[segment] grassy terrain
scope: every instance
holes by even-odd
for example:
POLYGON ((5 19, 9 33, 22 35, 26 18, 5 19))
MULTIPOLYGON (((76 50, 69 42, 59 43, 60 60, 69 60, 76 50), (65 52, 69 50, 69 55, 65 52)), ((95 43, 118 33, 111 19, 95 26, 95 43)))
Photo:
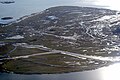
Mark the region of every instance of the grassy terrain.
POLYGON ((11 60, 5 63, 4 64, 2 67, 7 70, 10 71, 12 71, 16 73, 22 73, 26 74, 35 73, 61 73, 75 71, 81 71, 95 69, 98 67, 106 65, 106 62, 96 61, 98 60, 86 59, 79 59, 72 57, 60 54, 52 54, 48 55, 36 56, 25 59, 23 59, 11 60))
MULTIPOLYGON (((120 35, 116 34, 119 33, 119 29, 120 23, 116 24, 116 23, 120 21, 115 21, 115 23, 110 20, 98 20, 105 16, 116 16, 116 11, 105 9, 90 8, 86 7, 66 6, 60 6, 58 7, 54 7, 47 9, 40 13, 31 17, 26 18, 23 20, 19 20, 14 23, 11 24, 3 27, 0 27, 0 43, 4 43, 7 45, 1 45, 0 48, 0 56, 1 56, 9 52, 11 53, 6 56, 13 57, 17 57, 47 52, 43 50, 36 48, 28 48, 20 46, 13 46, 15 44, 20 43, 24 43, 28 45, 43 45, 43 46, 51 49, 52 50, 60 50, 65 52, 66 51, 89 56, 104 57, 111 57, 120 56, 120 51, 119 45, 120 41, 119 39, 120 35), (21 39, 11 39, 10 41, 9 37, 12 37, 17 35, 20 35, 24 37, 21 39), (14 51, 10 52, 15 47, 17 48, 14 51), (113 24, 110 23, 112 22, 113 24)), ((36 56, 27 58, 22 58, 10 60, 3 62, 2 66, 3 70, 5 70, 17 73, 62 73, 66 72, 79 71, 90 70, 94 69, 107 65, 112 62, 98 60, 94 59, 84 58, 82 57, 78 59, 78 58, 56 53, 57 54, 52 54, 36 56)))

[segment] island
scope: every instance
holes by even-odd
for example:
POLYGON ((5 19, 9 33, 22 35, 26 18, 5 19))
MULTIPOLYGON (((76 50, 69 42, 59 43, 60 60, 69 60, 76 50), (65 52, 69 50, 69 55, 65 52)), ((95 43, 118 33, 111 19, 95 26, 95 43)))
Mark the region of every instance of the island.
POLYGON ((4 4, 8 4, 15 3, 15 1, 0 1, 0 3, 4 4))
POLYGON ((1 20, 9 20, 14 18, 12 17, 5 17, 1 18, 1 20))
POLYGON ((120 40, 120 27, 119 29, 120 23, 120 14, 116 14, 119 12, 113 10, 97 8, 88 7, 66 6, 59 6, 55 7, 52 7, 45 10, 39 13, 17 20, 13 23, 0 28, 0 60, 1 66, 0 64, 1 69, 0 71, 11 72, 25 74, 45 74, 52 73, 50 74, 70 72, 83 71, 96 69, 101 67, 110 65, 114 62, 120 61, 120 44, 119 46, 120 40))

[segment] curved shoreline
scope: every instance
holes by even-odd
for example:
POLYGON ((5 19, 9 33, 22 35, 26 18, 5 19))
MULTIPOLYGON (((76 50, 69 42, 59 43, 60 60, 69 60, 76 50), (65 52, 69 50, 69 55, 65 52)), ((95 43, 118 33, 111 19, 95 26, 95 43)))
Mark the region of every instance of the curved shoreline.
POLYGON ((56 72, 60 72, 58 70, 65 72, 63 71, 69 71, 70 68, 66 69, 58 68, 51 67, 50 65, 48 66, 43 65, 42 63, 49 64, 49 62, 52 66, 58 64, 63 66, 68 65, 68 66, 75 65, 73 66, 77 68, 72 70, 73 71, 77 69, 81 70, 101 67, 99 66, 103 65, 107 65, 110 61, 110 63, 119 62, 120 60, 120 54, 116 53, 120 51, 118 46, 117 49, 115 43, 111 43, 114 41, 119 42, 118 37, 117 35, 117 37, 112 34, 112 30, 114 30, 115 24, 120 24, 116 22, 119 21, 119 15, 116 15, 116 11, 108 10, 104 9, 90 8, 85 7, 65 6, 61 6, 59 7, 54 7, 47 9, 44 11, 40 13, 36 13, 32 15, 28 16, 26 16, 18 20, 14 23, 8 24, 5 28, 7 33, 9 34, 7 38, 4 39, 19 39, 15 37, 19 37, 16 35, 20 35, 22 36, 20 40, 21 42, 19 43, 27 43, 29 44, 25 44, 17 45, 17 42, 13 45, 19 46, 23 48, 17 48, 19 49, 15 51, 20 51, 18 55, 17 56, 17 52, 14 53, 15 48, 9 52, 11 53, 14 52, 12 57, 0 59, 1 61, 4 60, 9 60, 3 66, 8 69, 8 70, 18 72, 24 70, 24 69, 29 72, 30 67, 31 67, 31 71, 34 70, 33 72, 37 72, 36 68, 38 68, 41 72, 46 72, 47 69, 52 72, 50 69, 56 69, 56 71, 56 72), (100 19, 105 17, 106 18, 107 15, 111 17, 112 15, 112 18, 109 19, 100 19), (55 58, 58 63, 50 60, 55 58), (40 54, 39 50, 48 51, 46 52, 41 52, 40 54), (114 22, 115 20, 115 23, 111 25, 111 21, 114 22), (116 18, 114 20, 113 18, 113 14, 116 18), (26 66, 31 66, 28 68, 24 67, 26 66), (37 65, 35 69, 33 66, 37 65), (25 65, 21 65, 22 62, 25 65), (30 65, 26 65, 27 62, 30 65), (30 51, 33 49, 32 53, 30 51), (36 52, 36 49, 40 49, 38 50, 36 52), (63 58, 65 57, 70 57, 68 58, 63 58), (57 59, 59 57, 60 61, 57 59), (26 60, 25 62, 21 60, 26 60), (108 56, 109 57, 104 57, 104 56, 108 56), (39 45, 44 45, 42 46, 39 45), (22 52, 23 54, 20 53, 22 52))

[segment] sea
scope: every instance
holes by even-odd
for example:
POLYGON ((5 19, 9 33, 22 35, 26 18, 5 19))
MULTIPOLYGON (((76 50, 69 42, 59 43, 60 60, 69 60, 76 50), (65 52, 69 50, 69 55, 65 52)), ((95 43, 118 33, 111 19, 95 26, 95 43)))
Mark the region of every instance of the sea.
MULTIPOLYGON (((40 12, 48 8, 58 6, 73 6, 88 7, 105 8, 120 11, 120 4, 119 6, 120 1, 118 0, 0 0, 0 24, 7 24, 11 22, 15 21, 20 18, 24 16, 30 15, 34 13, 40 12), (14 1, 14 3, 1 3, 5 1, 14 1), (12 17, 12 19, 6 19, 4 20, 2 19, 6 17, 12 17)), ((98 69, 86 71, 80 72, 63 73, 61 74, 31 74, 33 75, 27 74, 15 74, 11 72, 12 73, 4 73, 0 72, 0 80, 120 80, 119 73, 120 75, 120 63, 115 63, 115 64, 108 66, 103 67, 98 69)))
POLYGON ((116 0, 118 1, 110 0, 112 1, 106 0, 0 0, 0 24, 6 24, 10 22, 14 21, 20 18, 21 17, 25 16, 30 15, 33 13, 41 12, 42 11, 48 8, 58 6, 76 6, 87 7, 91 7, 104 8, 116 10, 120 10, 119 7, 119 3, 120 1, 116 0), (12 1, 10 2, 14 1, 14 3, 2 4, 4 3, 1 3, 5 1, 12 1), (4 19, 1 19, 6 17, 12 17, 12 19, 6 20, 8 19, 2 20, 4 19))

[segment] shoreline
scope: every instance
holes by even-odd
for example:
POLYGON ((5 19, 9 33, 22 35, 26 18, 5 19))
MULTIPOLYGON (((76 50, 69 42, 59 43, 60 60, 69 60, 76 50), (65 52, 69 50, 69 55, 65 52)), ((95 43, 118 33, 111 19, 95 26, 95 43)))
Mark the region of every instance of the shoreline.
MULTIPOLYGON (((111 25, 109 21, 113 22, 115 21, 111 18, 100 19, 105 17, 103 16, 111 16, 116 15, 117 11, 114 11, 107 9, 96 8, 86 7, 66 6, 59 6, 55 7, 49 8, 41 12, 22 17, 14 22, 11 23, 3 27, 8 35, 5 35, 6 38, 3 38, 7 41, 17 41, 21 41, 21 43, 27 43, 32 45, 34 46, 27 46, 29 47, 33 47, 36 45, 42 45, 53 50, 53 52, 49 53, 54 53, 54 51, 60 52, 61 52, 61 54, 52 54, 37 56, 33 56, 35 55, 39 55, 36 53, 39 53, 43 50, 39 50, 36 48, 29 48, 31 49, 21 47, 21 46, 17 47, 10 55, 10 59, 15 58, 15 60, 8 60, 2 67, 7 70, 20 73, 24 72, 25 73, 48 73, 65 72, 82 71, 84 70, 95 69, 108 64, 113 60, 117 60, 115 57, 119 55, 117 53, 113 54, 115 51, 112 49, 114 49, 114 45, 107 45, 111 40, 112 42, 111 36, 115 37, 111 34, 105 33, 108 29, 109 32, 109 28, 106 29, 106 27, 111 26, 113 26, 117 23, 115 23, 111 25), (100 40, 105 38, 106 39, 111 39, 104 41, 100 40), (67 68, 63 67, 65 66, 70 66, 67 68), (54 62, 53 59, 57 61, 59 62, 54 62), (109 59, 105 57, 108 55, 109 59), (104 30, 103 27, 106 31, 100 31, 103 30, 104 30), (97 32, 93 31, 97 29, 97 32), (111 49, 111 54, 109 54, 109 53, 111 49), (103 37, 106 35, 108 37, 103 37), (36 68, 34 67, 36 64, 36 68), (110 58, 113 57, 113 59, 110 58), (104 26, 102 27, 99 26, 104 26), (27 56, 24 55, 29 55, 27 56), (101 57, 98 56, 103 56, 101 57), (53 69, 54 71, 51 70, 53 69)), ((118 49, 115 50, 119 50, 119 47, 118 49)))

